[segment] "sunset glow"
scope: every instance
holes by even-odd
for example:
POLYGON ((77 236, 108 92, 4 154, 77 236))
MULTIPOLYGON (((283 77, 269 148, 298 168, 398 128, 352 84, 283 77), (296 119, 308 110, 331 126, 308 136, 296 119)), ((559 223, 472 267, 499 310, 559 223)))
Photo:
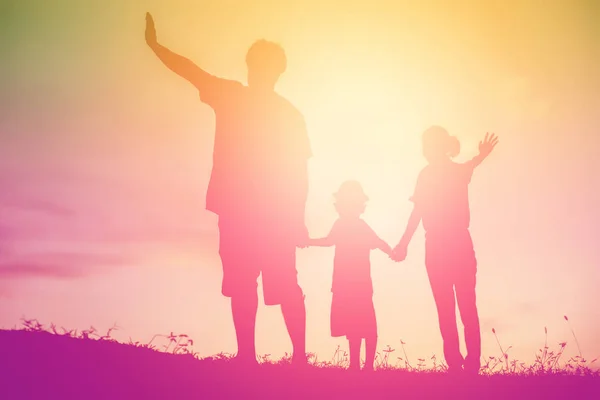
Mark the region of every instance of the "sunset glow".
MULTIPOLYGON (((574 339, 563 315, 567 315, 586 358, 600 357, 600 254, 597 243, 600 236, 598 130, 600 103, 598 5, 581 1, 552 2, 541 7, 532 2, 246 1, 118 1, 35 0, 0 5, 0 181, 3 187, 0 196, 0 328, 12 328, 23 316, 64 327, 109 329, 115 323, 121 328, 114 337, 148 342, 155 333, 188 333, 201 356, 237 350, 228 299, 221 295, 221 267, 218 252, 217 217, 203 209, 212 160, 214 116, 193 87, 160 64, 144 42, 144 13, 153 12, 160 43, 191 59, 214 75, 246 82, 245 52, 256 39, 265 38, 282 44, 288 57, 288 68, 276 89, 304 114, 312 147, 307 225, 312 237, 326 235, 336 218, 332 194, 344 180, 358 179, 370 199, 363 218, 390 246, 398 243, 413 205, 408 201, 425 161, 421 152, 421 132, 431 125, 441 125, 461 140, 460 162, 472 158, 485 132, 497 132, 503 142, 475 173, 470 186, 471 230, 479 263, 477 290, 484 356, 499 353, 492 327, 515 358, 528 361, 543 344, 545 326, 552 345, 574 339)), ((371 258, 380 347, 399 348, 402 339, 410 357, 428 359, 443 352, 435 308, 423 261, 423 230, 418 229, 405 262, 395 263, 378 251, 371 258)), ((299 281, 307 300, 307 350, 326 360, 345 340, 329 336, 333 248, 310 248, 297 250, 299 281)), ((257 325, 257 352, 274 358, 292 350, 279 308, 259 306, 257 325)), ((575 345, 569 344, 568 354, 578 354, 575 345)))

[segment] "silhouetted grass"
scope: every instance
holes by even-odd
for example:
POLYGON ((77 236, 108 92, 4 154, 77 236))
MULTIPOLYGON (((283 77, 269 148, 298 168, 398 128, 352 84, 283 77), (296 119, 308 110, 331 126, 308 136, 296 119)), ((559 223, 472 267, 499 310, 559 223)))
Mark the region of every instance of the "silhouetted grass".
POLYGON ((155 335, 147 344, 131 340, 122 344, 112 336, 119 327, 114 326, 103 333, 92 327, 80 331, 44 325, 33 319, 24 319, 21 329, 0 331, 0 398, 13 399, 55 398, 66 399, 180 399, 184 398, 287 399, 307 399, 436 398, 484 399, 497 398, 596 398, 593 393, 600 393, 600 374, 591 367, 595 360, 588 362, 581 355, 563 360, 566 342, 559 343, 554 351, 546 342, 536 355, 535 361, 527 365, 512 359, 497 336, 500 355, 487 357, 479 377, 454 376, 444 373, 447 367, 434 356, 429 359, 409 359, 405 342, 400 342, 400 350, 388 346, 378 353, 375 373, 347 371, 348 354, 339 347, 332 356, 322 360, 315 354, 309 354, 310 366, 299 369, 290 364, 290 354, 274 361, 268 354, 260 357, 260 366, 245 369, 231 362, 232 355, 223 353, 202 358, 194 350, 194 343, 186 334, 155 335))
MULTIPOLYGON (((543 347, 538 350, 532 363, 527 364, 516 359, 511 359, 508 353, 512 346, 504 349, 495 329, 491 329, 499 348, 499 354, 490 356, 484 359, 480 374, 485 376, 498 375, 516 375, 521 376, 544 375, 572 375, 600 377, 600 369, 593 369, 598 357, 589 361, 582 356, 575 333, 569 324, 570 329, 577 345, 578 355, 565 359, 564 354, 568 342, 559 342, 553 351, 548 343, 548 329, 544 328, 545 338, 543 347)), ((395 349, 388 345, 376 355, 375 364, 376 370, 399 370, 414 373, 441 373, 447 371, 447 366, 434 355, 429 359, 430 364, 423 358, 418 358, 416 364, 411 364, 406 351, 404 341, 400 341, 402 354, 394 358, 395 349)), ((165 335, 156 333, 148 343, 135 342, 131 339, 125 344, 171 354, 188 354, 199 360, 214 360, 227 361, 233 358, 233 354, 221 353, 208 357, 200 357, 193 348, 194 342, 188 335, 171 333, 165 335)), ((115 325, 102 334, 93 326, 84 330, 68 330, 63 327, 59 329, 53 324, 46 327, 35 319, 22 318, 22 331, 46 332, 72 338, 118 342, 111 334, 120 328, 115 325)), ((321 359, 314 353, 306 353, 312 367, 323 368, 346 369, 349 365, 349 353, 338 346, 330 359, 321 359)), ((286 353, 283 357, 277 360, 272 360, 270 354, 258 356, 259 364, 282 365, 291 363, 291 354, 286 353)), ((569 322, 568 317, 564 316, 565 321, 569 322)))

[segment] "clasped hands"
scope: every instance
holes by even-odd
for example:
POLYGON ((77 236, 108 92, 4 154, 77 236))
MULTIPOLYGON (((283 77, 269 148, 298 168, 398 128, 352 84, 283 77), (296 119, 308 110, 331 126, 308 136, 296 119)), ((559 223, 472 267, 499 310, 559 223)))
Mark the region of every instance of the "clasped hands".
MULTIPOLYGON (((388 255, 390 259, 396 262, 400 262, 405 260, 407 256, 407 247, 409 246, 401 241, 395 248, 391 249, 389 246, 385 245, 382 249, 388 255)), ((302 248, 307 248, 311 246, 311 240, 308 235, 308 232, 305 228, 300 235, 300 239, 297 243, 297 247, 302 248)))
POLYGON ((401 242, 395 247, 389 255, 392 260, 396 262, 400 262, 405 260, 407 256, 407 245, 406 245, 401 242))

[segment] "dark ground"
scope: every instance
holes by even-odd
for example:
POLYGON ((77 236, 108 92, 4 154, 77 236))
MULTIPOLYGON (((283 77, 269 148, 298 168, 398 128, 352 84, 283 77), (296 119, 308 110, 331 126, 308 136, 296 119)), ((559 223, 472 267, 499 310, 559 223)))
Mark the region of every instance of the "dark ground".
POLYGON ((0 332, 0 399, 168 399, 207 398, 264 399, 377 399, 384 398, 489 399, 494 398, 511 399, 600 399, 600 377, 552 375, 526 377, 505 375, 486 377, 456 378, 440 373, 420 373, 397 370, 377 371, 373 373, 353 372, 332 368, 308 367, 301 371, 287 365, 264 365, 252 370, 242 370, 223 360, 198 360, 189 355, 173 355, 114 342, 74 338, 42 332, 15 330, 0 332))

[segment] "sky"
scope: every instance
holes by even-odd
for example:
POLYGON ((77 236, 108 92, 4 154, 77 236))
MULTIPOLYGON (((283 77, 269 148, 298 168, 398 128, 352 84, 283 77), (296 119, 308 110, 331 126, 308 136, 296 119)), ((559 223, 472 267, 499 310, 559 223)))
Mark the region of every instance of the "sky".
MULTIPOLYGON (((1 0, 0 15, 0 328, 19 326, 22 316, 69 328, 106 330, 117 323, 117 339, 147 342, 157 333, 186 333, 196 340, 195 350, 204 355, 237 351, 228 300, 220 295, 221 267, 218 255, 217 217, 204 210, 214 135, 214 115, 192 86, 163 67, 144 43, 145 11, 153 13, 160 43, 188 57, 212 74, 245 82, 245 52, 256 39, 264 38, 281 43, 288 57, 288 69, 276 88, 305 115, 314 156, 310 162, 310 192, 307 204, 307 226, 313 236, 325 235, 336 218, 331 195, 345 179, 359 179, 370 199, 364 218, 391 246, 399 240, 412 207, 409 199, 419 171, 425 164, 420 147, 420 132, 432 125, 442 125, 462 142, 461 162, 477 155, 477 144, 487 132, 496 132, 501 143, 474 175, 470 188, 472 232, 479 265, 477 290, 484 356, 500 354, 492 328, 511 356, 529 362, 543 345, 546 326, 550 345, 568 341, 567 354, 577 355, 571 327, 586 358, 600 357, 600 249, 598 127, 600 112, 600 34, 600 6, 595 1, 462 1, 450 2, 368 1, 163 1, 1 0)), ((436 313, 424 266, 423 231, 419 228, 404 263, 394 263, 381 253, 371 254, 380 348, 390 345, 399 352, 401 339, 413 360, 443 354, 436 313)), ((311 248, 297 251, 299 281, 307 297, 307 350, 326 360, 346 341, 328 334, 333 249, 311 248)), ((257 324, 257 352, 277 357, 292 350, 279 308, 261 306, 257 324)))

